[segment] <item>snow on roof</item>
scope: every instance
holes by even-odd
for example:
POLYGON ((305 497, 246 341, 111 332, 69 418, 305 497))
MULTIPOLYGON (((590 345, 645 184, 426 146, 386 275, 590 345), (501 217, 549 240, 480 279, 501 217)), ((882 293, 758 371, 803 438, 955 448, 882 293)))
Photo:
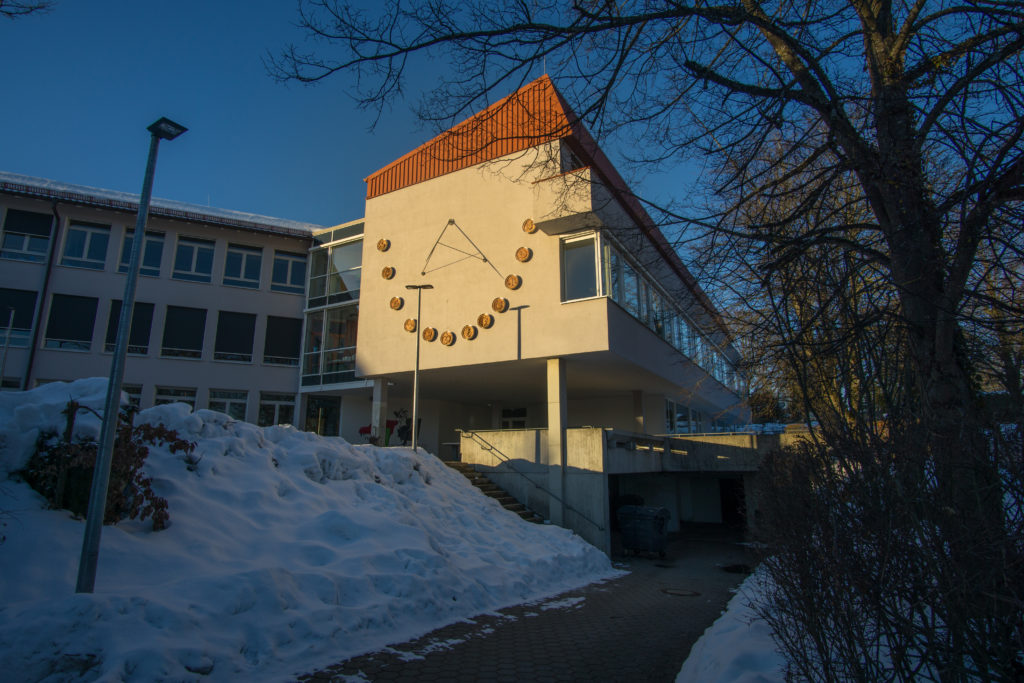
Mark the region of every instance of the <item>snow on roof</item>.
MULTIPOLYGON (((229 227, 306 237, 328 226, 324 226, 236 211, 190 204, 172 200, 152 198, 149 215, 229 227)), ((138 212, 139 195, 130 193, 72 184, 41 178, 0 171, 0 191, 27 196, 125 211, 138 212)))

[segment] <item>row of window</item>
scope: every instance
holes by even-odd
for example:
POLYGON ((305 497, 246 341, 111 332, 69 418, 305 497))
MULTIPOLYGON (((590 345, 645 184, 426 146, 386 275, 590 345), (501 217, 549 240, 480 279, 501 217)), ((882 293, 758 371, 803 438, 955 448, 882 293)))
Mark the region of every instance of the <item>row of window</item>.
MULTIPOLYGON (((45 261, 51 236, 52 217, 46 214, 15 209, 7 209, 0 244, 0 258, 39 262, 45 261)), ((105 270, 111 231, 111 225, 72 220, 66 230, 60 262, 64 266, 100 270, 105 270)), ((215 241, 179 235, 175 243, 171 277, 178 280, 207 283, 212 281, 215 241)), ((259 289, 261 282, 264 253, 261 247, 230 243, 226 247, 222 281, 223 285, 259 289)), ((306 254, 274 250, 270 281, 271 291, 297 294, 305 293, 306 254)), ((143 276, 160 277, 166 237, 164 233, 146 230, 139 271, 143 276)), ((121 245, 118 272, 128 272, 134 242, 134 230, 125 230, 121 245)))
MULTIPOLYGON (((260 391, 256 423, 260 426, 267 426, 279 424, 294 424, 295 394, 260 391)), ((224 413, 239 421, 246 421, 249 393, 245 390, 209 389, 207 397, 207 409, 224 413)), ((197 388, 155 386, 153 405, 160 405, 178 402, 186 403, 194 410, 197 406, 197 388)), ((141 406, 143 389, 142 385, 123 384, 122 389, 128 396, 131 403, 137 407, 141 406)))
MULTIPOLYGON (((51 301, 44 339, 44 348, 81 351, 90 351, 99 304, 98 298, 64 294, 54 294, 51 301)), ((167 305, 159 355, 172 358, 202 358, 205 332, 208 313, 207 309, 167 305)), ((217 324, 213 353, 213 360, 253 363, 256 313, 217 311, 217 324)), ((267 315, 262 360, 264 364, 297 366, 299 362, 302 319, 267 315)), ((29 346, 31 322, 37 294, 31 291, 0 288, 0 310, 11 307, 13 314, 9 346, 29 346)), ((145 355, 149 353, 155 306, 151 303, 137 301, 134 305, 127 350, 129 354, 145 355)), ((109 305, 104 350, 110 353, 114 349, 121 307, 121 300, 112 300, 109 305)), ((6 335, 6 326, 0 334, 6 335)))
POLYGON ((653 331, 700 366, 718 381, 734 390, 739 390, 740 377, 730 362, 685 314, 677 308, 670 297, 664 296, 643 271, 637 267, 609 240, 594 233, 564 238, 561 244, 562 302, 602 296, 608 296, 653 331))

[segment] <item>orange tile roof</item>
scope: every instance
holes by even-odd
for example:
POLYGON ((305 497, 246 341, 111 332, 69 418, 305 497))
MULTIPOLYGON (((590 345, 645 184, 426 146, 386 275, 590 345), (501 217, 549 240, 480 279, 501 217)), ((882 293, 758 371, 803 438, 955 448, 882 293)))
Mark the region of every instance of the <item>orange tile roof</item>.
POLYGON ((513 93, 367 177, 367 200, 372 198, 459 170, 533 147, 542 143, 571 135, 574 127, 570 119, 576 119, 555 89, 550 77, 544 75, 513 93))

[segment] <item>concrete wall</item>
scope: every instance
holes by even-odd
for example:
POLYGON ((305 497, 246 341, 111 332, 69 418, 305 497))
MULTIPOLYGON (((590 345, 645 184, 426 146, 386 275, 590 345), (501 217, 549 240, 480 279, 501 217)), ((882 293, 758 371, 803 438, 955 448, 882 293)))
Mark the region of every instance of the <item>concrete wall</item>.
POLYGON ((561 305, 560 239, 538 231, 529 235, 522 230, 523 221, 536 218, 533 181, 543 169, 532 168, 533 154, 520 154, 429 180, 367 201, 366 212, 356 373, 369 377, 412 370, 413 355, 408 352, 411 334, 403 329, 404 320, 417 317, 415 293, 405 289, 405 285, 427 281, 435 287, 423 293, 422 327, 454 332, 457 341, 449 348, 436 341, 421 346, 421 369, 460 366, 530 358, 543 358, 608 349, 607 308, 604 299, 576 302, 570 306, 561 305), (478 338, 467 342, 460 334, 464 325, 476 325, 479 314, 494 314, 496 324, 490 329, 478 328, 478 338), (515 311, 496 313, 490 307, 494 298, 507 298, 512 307, 523 306, 521 338, 515 311), (505 287, 505 276, 514 274, 522 277, 522 286, 515 291, 505 287), (449 248, 445 244, 475 254, 477 247, 487 257, 487 263, 449 248), (528 262, 518 262, 515 255, 520 246, 533 250, 528 262), (405 300, 401 310, 393 310, 388 303, 397 296, 405 300), (385 266, 395 268, 394 278, 384 279, 380 273, 385 266), (380 239, 391 240, 387 252, 376 249, 380 239), (448 222, 452 218, 465 235, 448 222), (443 232, 442 244, 434 247, 443 232))
POLYGON ((610 549, 607 476, 603 469, 603 429, 569 429, 567 433, 567 467, 563 469, 548 462, 547 430, 481 431, 463 434, 461 442, 462 461, 473 464, 497 485, 545 519, 550 519, 557 505, 564 521, 563 526, 571 529, 592 544, 606 552, 610 549))

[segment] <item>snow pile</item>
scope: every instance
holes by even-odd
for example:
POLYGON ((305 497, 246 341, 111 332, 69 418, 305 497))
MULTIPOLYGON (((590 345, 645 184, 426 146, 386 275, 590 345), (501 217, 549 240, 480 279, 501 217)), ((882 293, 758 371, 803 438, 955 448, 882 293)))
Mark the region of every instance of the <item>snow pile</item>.
MULTIPOLYGON (((74 594, 84 524, 63 511, 46 510, 44 500, 25 484, 5 476, 26 462, 40 428, 62 429, 62 410, 70 397, 97 408, 103 401, 104 380, 82 380, 69 384, 51 384, 28 393, 0 393, 0 509, 6 541, 0 545, 0 668, 7 680, 44 681, 277 680, 418 635, 453 621, 508 605, 552 595, 615 574, 606 556, 563 528, 527 524, 472 487, 465 478, 432 456, 404 449, 357 446, 284 427, 259 428, 208 410, 191 411, 183 404, 159 406, 139 413, 138 422, 162 423, 198 445, 191 462, 153 447, 146 468, 156 493, 169 500, 170 528, 154 533, 149 520, 104 527, 95 595, 74 594)), ((97 433, 98 421, 80 413, 76 432, 97 433)))
POLYGON ((725 611, 694 645, 677 678, 675 683, 782 683, 785 679, 785 660, 774 643, 771 630, 767 623, 758 617, 750 605, 760 589, 760 583, 765 580, 761 574, 755 573, 746 579, 728 605, 725 611))

